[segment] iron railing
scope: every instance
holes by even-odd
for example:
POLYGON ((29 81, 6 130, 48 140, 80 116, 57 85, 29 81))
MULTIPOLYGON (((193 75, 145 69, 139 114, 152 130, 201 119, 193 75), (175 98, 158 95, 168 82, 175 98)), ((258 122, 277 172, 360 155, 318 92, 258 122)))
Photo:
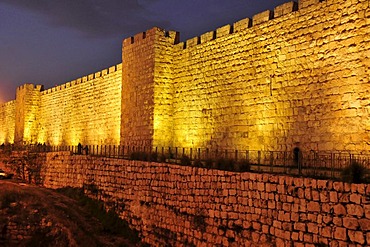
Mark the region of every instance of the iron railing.
POLYGON ((124 159, 143 160, 157 162, 162 162, 189 165, 201 166, 209 168, 222 169, 234 171, 240 170, 236 164, 248 165, 248 170, 259 172, 278 173, 303 176, 335 179, 339 178, 344 168, 354 162, 362 165, 370 176, 370 154, 359 154, 347 152, 319 152, 313 151, 296 153, 292 151, 269 151, 247 150, 225 149, 191 148, 169 147, 119 146, 121 145, 98 145, 76 146, 57 146, 35 145, 27 146, 0 146, 0 149, 10 149, 14 151, 19 151, 26 150, 30 152, 46 152, 69 151, 76 155, 84 154, 87 155, 113 158, 124 159), (221 166, 222 161, 225 165, 221 166))

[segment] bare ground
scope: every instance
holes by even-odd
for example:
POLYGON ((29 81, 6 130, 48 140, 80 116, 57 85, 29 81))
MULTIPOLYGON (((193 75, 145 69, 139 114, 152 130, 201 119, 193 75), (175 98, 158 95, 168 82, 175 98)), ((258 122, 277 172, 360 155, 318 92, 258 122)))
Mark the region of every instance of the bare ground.
POLYGON ((49 189, 43 188, 13 180, 0 180, 0 246, 86 246, 90 247, 99 246, 133 246, 137 245, 129 241, 126 237, 115 234, 109 233, 103 230, 102 223, 75 200, 49 189))

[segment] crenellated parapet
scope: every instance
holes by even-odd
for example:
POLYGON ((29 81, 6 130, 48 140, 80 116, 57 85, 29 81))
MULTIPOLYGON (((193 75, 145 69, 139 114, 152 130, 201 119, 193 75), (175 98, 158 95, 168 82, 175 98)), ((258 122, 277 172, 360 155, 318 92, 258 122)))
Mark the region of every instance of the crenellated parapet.
POLYGON ((87 83, 93 80, 98 79, 107 75, 114 73, 118 71, 121 71, 122 67, 122 64, 118 64, 116 65, 115 65, 97 72, 87 75, 65 83, 45 90, 41 89, 41 95, 44 95, 60 91, 64 89, 68 89, 69 88, 83 83, 87 83))
MULTIPOLYGON (((191 38, 183 42, 177 44, 177 49, 184 49, 208 42, 228 35, 242 31, 246 29, 252 29, 257 27, 262 24, 272 20, 281 18, 292 13, 306 9, 310 7, 316 7, 312 5, 316 5, 324 1, 316 0, 300 0, 299 2, 291 1, 280 5, 274 8, 274 10, 267 10, 260 13, 255 14, 252 18, 246 18, 231 24, 226 25, 216 29, 217 30, 210 31, 199 36, 191 38)), ((128 43, 133 40, 133 37, 126 40, 128 43)), ((139 37, 143 36, 140 33, 139 37)))
POLYGON ((138 45, 144 42, 148 42, 149 40, 160 39, 161 37, 166 38, 168 43, 173 44, 177 44, 179 41, 179 33, 175 31, 167 31, 163 29, 156 27, 155 27, 143 32, 139 33, 131 37, 125 38, 122 43, 123 48, 127 48, 133 45, 138 45))
POLYGON ((274 8, 194 37, 179 43, 179 32, 166 30, 156 27, 124 39, 122 43, 122 63, 45 90, 39 85, 26 84, 18 88, 16 101, 0 105, 0 141, 11 142, 14 135, 16 142, 60 144, 87 144, 94 145, 115 144, 154 147, 173 146, 178 147, 292 151, 296 148, 300 150, 343 151, 370 150, 369 90, 370 44, 368 36, 370 32, 368 0, 301 0, 287 2, 274 8))

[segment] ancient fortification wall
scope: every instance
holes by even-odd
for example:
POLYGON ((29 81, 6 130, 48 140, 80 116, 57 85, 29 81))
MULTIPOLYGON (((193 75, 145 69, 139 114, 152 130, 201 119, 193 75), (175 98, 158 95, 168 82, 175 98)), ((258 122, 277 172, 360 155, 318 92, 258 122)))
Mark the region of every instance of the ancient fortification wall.
POLYGON ((44 186, 53 189, 68 186, 83 188, 91 195, 105 201, 108 208, 113 208, 135 228, 142 232, 144 241, 155 246, 183 244, 187 246, 202 246, 206 243, 212 246, 290 246, 301 246, 325 244, 329 246, 348 246, 352 243, 367 247, 370 243, 370 205, 367 196, 370 192, 370 185, 352 184, 307 178, 295 178, 281 175, 238 173, 175 165, 92 157, 79 155, 72 155, 68 152, 46 153, 42 173, 44 186))
MULTIPOLYGON (((369 90, 370 46, 369 1, 365 0, 301 0, 297 3, 290 2, 256 15, 180 43, 178 33, 154 28, 124 40, 122 51, 122 69, 96 79, 96 75, 91 75, 81 84, 68 83, 47 91, 26 85, 17 93, 15 121, 15 142, 45 142, 56 145, 82 142, 93 145, 106 144, 222 148, 289 151, 296 147, 302 150, 339 151, 370 151, 370 105, 369 90)), ((7 132, 1 128, 0 133, 7 132)))
POLYGON ((0 125, 0 142, 3 143, 13 143, 14 141, 15 125, 15 101, 10 101, 8 102, 0 105, 0 120, 1 118, 0 125))
POLYGON ((369 89, 370 41, 368 35, 370 27, 366 19, 370 16, 369 1, 328 0, 330 1, 301 1, 301 7, 298 11, 293 1, 278 7, 272 12, 268 11, 255 15, 252 20, 246 19, 232 25, 228 25, 176 45, 176 51, 173 57, 173 82, 176 88, 173 101, 174 115, 174 146, 198 146, 240 148, 258 150, 290 150, 295 146, 308 150, 369 150, 369 89))
POLYGON ((121 91, 122 83, 121 64, 98 72, 46 90, 40 85, 25 84, 17 89, 16 100, 4 104, 0 106, 0 143, 46 143, 50 145, 77 145, 79 142, 85 145, 90 145, 107 144, 118 145, 120 141, 121 109, 121 91))
POLYGON ((172 90, 173 86, 172 80, 172 55, 173 45, 176 41, 177 37, 177 32, 165 32, 158 28, 154 28, 143 33, 140 33, 123 41, 122 56, 123 65, 122 70, 122 111, 121 140, 121 145, 140 145, 169 146, 172 140, 172 100, 173 94, 172 90))
POLYGON ((99 72, 92 74, 53 88, 41 92, 40 100, 38 125, 36 142, 43 143, 48 143, 52 145, 77 145, 79 142, 85 145, 111 144, 118 145, 120 141, 121 101, 121 64, 99 72))

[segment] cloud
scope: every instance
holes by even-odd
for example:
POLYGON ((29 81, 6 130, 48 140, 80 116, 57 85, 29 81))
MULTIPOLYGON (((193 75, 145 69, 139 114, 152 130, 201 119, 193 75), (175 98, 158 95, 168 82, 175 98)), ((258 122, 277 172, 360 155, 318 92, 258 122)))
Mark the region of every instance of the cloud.
POLYGON ((116 35, 128 34, 132 35, 140 30, 141 31, 148 29, 154 26, 164 27, 169 25, 167 21, 162 20, 147 8, 145 6, 158 0, 155 0, 150 3, 148 1, 128 0, 111 0, 107 1, 99 0, 63 0, 59 1, 41 0, 1 0, 1 2, 17 7, 29 10, 45 18, 52 25, 56 27, 63 27, 73 29, 78 31, 89 38, 102 38, 113 37, 116 35))

